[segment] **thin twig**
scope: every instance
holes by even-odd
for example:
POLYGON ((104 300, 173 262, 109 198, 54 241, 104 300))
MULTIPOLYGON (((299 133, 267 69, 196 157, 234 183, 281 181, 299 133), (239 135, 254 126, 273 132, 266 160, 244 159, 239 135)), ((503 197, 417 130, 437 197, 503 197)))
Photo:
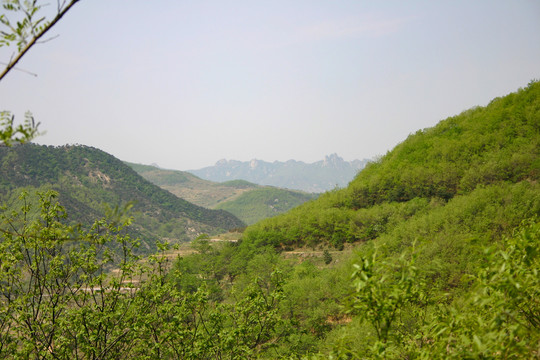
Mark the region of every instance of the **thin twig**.
POLYGON ((60 35, 58 34, 56 35, 55 35, 51 37, 44 40, 42 40, 38 42, 35 43, 39 44, 43 44, 53 40, 59 37, 60 35))
MULTIPOLYGON (((13 67, 12 70, 20 71, 36 77, 38 76, 38 74, 31 72, 27 70, 16 67, 13 67)), ((10 64, 8 63, 0 62, 1 66, 2 65, 8 66, 10 64)))

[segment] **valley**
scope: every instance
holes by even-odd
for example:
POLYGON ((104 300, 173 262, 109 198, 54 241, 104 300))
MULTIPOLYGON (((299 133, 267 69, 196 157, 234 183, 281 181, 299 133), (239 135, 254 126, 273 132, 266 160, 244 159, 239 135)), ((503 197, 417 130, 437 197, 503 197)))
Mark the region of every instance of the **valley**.
POLYGON ((41 1, 1 0, 0 30, 0 359, 29 360, 276 360, 385 360, 540 359, 540 47, 540 3, 532 1, 460 2, 195 2, 41 1), (216 164, 186 172, 139 164, 156 162, 185 170, 220 159, 216 164), (260 159, 291 159, 270 162, 260 159))
POLYGON ((126 163, 144 178, 181 198, 200 206, 212 209, 220 209, 230 212, 249 225, 253 224, 263 219, 283 213, 307 201, 315 199, 318 195, 297 191, 259 185, 243 180, 231 180, 219 183, 201 179, 188 172, 160 169, 154 166, 126 163))
MULTIPOLYGON (((0 219, 1 313, 6 315, 0 323, 0 355, 21 354, 90 358, 97 353, 108 359, 127 358, 207 359, 226 357, 242 359, 390 359, 537 358, 540 341, 540 221, 540 83, 533 81, 519 91, 492 100, 487 106, 472 108, 410 135, 383 157, 368 164, 346 187, 333 189, 262 220, 242 221, 228 211, 208 209, 177 197, 172 192, 213 208, 242 200, 247 195, 268 191, 271 197, 256 196, 250 203, 276 206, 277 189, 239 180, 215 184, 185 173, 125 163, 97 149, 81 146, 47 147, 29 144, 0 148, 2 211, 0 219)), ((257 212, 244 203, 249 212, 257 212)))

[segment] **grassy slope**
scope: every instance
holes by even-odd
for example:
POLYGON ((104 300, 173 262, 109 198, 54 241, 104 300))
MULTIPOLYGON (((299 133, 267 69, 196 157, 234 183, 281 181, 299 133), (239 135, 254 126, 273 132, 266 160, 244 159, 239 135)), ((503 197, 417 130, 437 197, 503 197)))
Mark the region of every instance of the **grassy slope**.
POLYGON ((267 218, 283 213, 310 200, 314 199, 315 195, 271 187, 260 187, 244 193, 234 199, 229 200, 219 204, 214 208, 225 210, 235 215, 249 225, 261 220, 267 218))
POLYGON ((236 216, 247 224, 252 224, 263 219, 285 212, 307 201, 315 198, 317 196, 297 191, 289 190, 266 186, 261 186, 242 180, 234 180, 221 183, 217 183, 201 179, 187 172, 160 169, 153 166, 126 163, 147 180, 169 191, 177 196, 201 206, 228 211, 236 216))
POLYGON ((220 203, 234 198, 249 190, 259 186, 251 183, 237 183, 233 182, 227 183, 217 183, 210 181, 204 180, 187 172, 162 169, 152 166, 129 163, 126 163, 142 176, 149 181, 174 194, 181 198, 198 205, 208 208, 212 208, 220 203))

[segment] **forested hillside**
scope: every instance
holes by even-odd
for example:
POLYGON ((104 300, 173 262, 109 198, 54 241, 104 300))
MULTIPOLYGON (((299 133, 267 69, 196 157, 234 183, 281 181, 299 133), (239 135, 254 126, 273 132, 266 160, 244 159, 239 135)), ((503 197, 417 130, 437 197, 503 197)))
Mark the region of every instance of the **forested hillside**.
POLYGON ((28 144, 0 148, 0 195, 9 203, 15 203, 22 188, 27 189, 32 194, 34 189, 53 189, 58 192, 60 201, 70 215, 70 221, 89 223, 107 213, 105 204, 112 208, 124 206, 130 202, 134 202, 135 223, 132 230, 137 232, 149 247, 153 247, 156 240, 160 238, 166 238, 177 241, 189 240, 201 233, 214 233, 243 226, 242 222, 228 212, 210 210, 197 206, 177 197, 145 180, 121 161, 100 150, 84 146, 68 146, 57 147, 28 144))
POLYGON ((501 223, 491 227, 485 236, 500 236, 516 227, 523 217, 534 214, 538 192, 537 180, 540 174, 539 146, 540 138, 539 99, 540 83, 532 83, 526 89, 492 101, 488 106, 474 108, 440 122, 437 126, 419 131, 413 134, 378 161, 370 163, 351 183, 346 189, 326 193, 315 202, 311 202, 282 216, 262 222, 248 229, 246 239, 276 246, 290 246, 315 245, 326 242, 339 247, 345 242, 364 241, 377 238, 384 234, 389 235, 397 224, 416 215, 432 216, 434 212, 445 212, 456 206, 456 215, 461 214, 463 223, 471 222, 471 226, 477 226, 476 216, 494 221, 493 216, 500 216, 501 223), (497 207, 496 214, 487 214, 491 206, 497 207), (518 208, 519 212, 514 215, 513 208, 518 208), (473 211, 473 216, 466 211, 473 211))
POLYGON ((309 200, 315 199, 317 195, 303 192, 259 185, 243 180, 234 180, 218 183, 201 179, 191 173, 174 170, 168 170, 146 165, 126 163, 142 176, 149 181, 192 203, 209 208, 225 210, 233 214, 247 224, 252 224, 263 219, 283 213, 309 200))
MULTIPOLYGON (((540 82, 531 82, 527 87, 505 97, 494 99, 488 106, 474 108, 442 121, 436 126, 411 135, 378 161, 370 164, 345 189, 332 191, 287 213, 260 222, 247 228, 240 243, 181 259, 174 265, 178 275, 173 277, 178 285, 193 289, 208 285, 214 298, 230 302, 235 293, 226 284, 233 280, 232 289, 243 288, 253 278, 265 287, 282 291, 279 304, 269 307, 266 313, 274 322, 257 354, 265 358, 344 359, 390 359, 537 358, 540 344, 540 277, 537 272, 540 265, 540 184, 540 82), (282 273, 284 284, 279 289, 268 274, 282 273)), ((267 300, 274 304, 276 297, 267 300)))
POLYGON ((332 353, 339 358, 456 358, 537 358, 540 344, 540 275, 540 236, 538 225, 540 210, 540 82, 531 82, 526 88, 492 101, 485 107, 476 107, 442 121, 436 126, 411 135, 378 161, 369 164, 345 189, 330 192, 283 215, 268 219, 246 229, 241 246, 247 249, 268 246, 281 250, 307 246, 311 248, 357 248, 350 259, 327 270, 295 268, 288 287, 291 303, 287 307, 304 332, 303 338, 293 337, 299 353, 315 347, 327 357, 332 353))

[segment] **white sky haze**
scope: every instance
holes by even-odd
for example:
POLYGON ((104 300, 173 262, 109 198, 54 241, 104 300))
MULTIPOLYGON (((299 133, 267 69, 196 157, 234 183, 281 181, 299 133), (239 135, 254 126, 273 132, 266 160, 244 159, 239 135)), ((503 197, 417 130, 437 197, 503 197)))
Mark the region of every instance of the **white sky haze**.
MULTIPOLYGON (((385 153, 416 130, 436 125, 439 121, 476 105, 484 106, 494 97, 505 95, 540 77, 540 1, 530 0, 429 1, 291 0, 208 1, 166 0, 81 0, 51 32, 60 37, 33 48, 17 67, 38 74, 37 78, 21 71, 12 71, 0 84, 0 110, 11 110, 19 120, 29 109, 47 133, 37 139, 38 143, 56 145, 79 143, 99 148, 123 160, 181 170, 196 169, 211 165, 220 159, 282 161, 292 159, 313 162, 335 152, 347 160, 368 158, 385 153)), ((0 48, 0 62, 8 62, 10 49, 0 48)))

